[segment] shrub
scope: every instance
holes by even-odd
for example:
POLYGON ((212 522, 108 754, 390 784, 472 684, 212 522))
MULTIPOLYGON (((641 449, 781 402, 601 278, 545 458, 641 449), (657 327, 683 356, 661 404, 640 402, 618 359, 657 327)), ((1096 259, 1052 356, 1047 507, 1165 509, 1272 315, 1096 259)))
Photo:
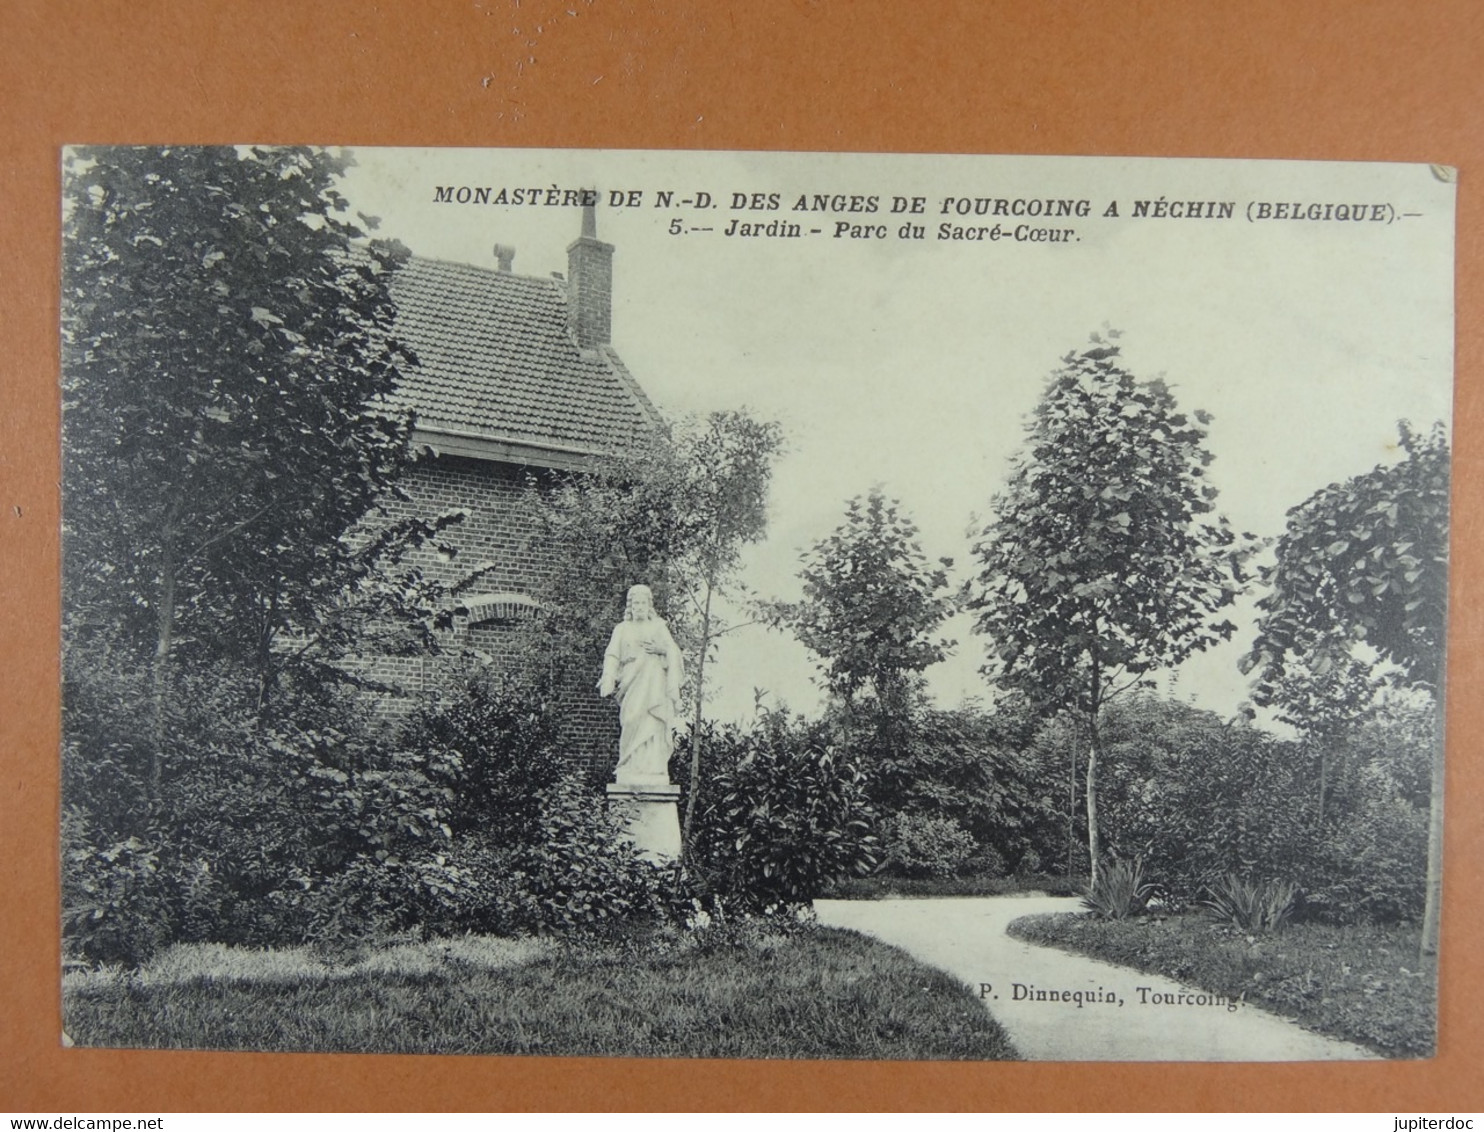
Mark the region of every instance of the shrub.
POLYGON ((456 831, 479 830, 499 845, 527 844, 538 837, 539 796, 562 778, 563 766, 555 745, 557 731, 554 717, 532 690, 509 675, 481 672, 468 673, 449 693, 433 696, 411 715, 398 739, 402 749, 431 760, 440 754, 448 771, 438 781, 453 790, 449 822, 456 831))
POLYGON ((914 813, 903 813, 888 822, 887 868, 906 876, 948 878, 960 872, 974 854, 976 847, 974 840, 953 818, 914 813))
POLYGON ((507 890, 511 916, 526 930, 602 932, 619 927, 626 920, 646 920, 659 916, 663 903, 661 891, 666 879, 663 871, 641 857, 623 833, 619 819, 604 809, 602 798, 577 777, 564 778, 540 795, 540 838, 514 854, 507 890))
POLYGON ((1015 871, 1015 876, 1034 876, 1040 874, 1043 870, 1042 856, 1033 849, 1029 849, 1023 854, 1017 864, 1015 871))
POLYGON ((1111 712, 1103 727, 1108 753, 1098 801, 1107 845, 1136 850, 1178 903, 1207 899, 1229 876, 1291 878, 1305 890, 1297 914, 1337 924, 1407 922, 1421 917, 1425 893, 1427 817, 1431 755, 1438 737, 1436 704, 1428 696, 1381 696, 1367 722, 1297 741, 1281 740, 1254 727, 1162 701, 1135 697, 1111 712), (1322 757, 1326 789, 1321 812, 1319 793, 1322 757))
POLYGON ((134 837, 119 841, 96 842, 79 814, 72 810, 63 822, 63 942, 69 955, 95 962, 120 962, 136 966, 173 939, 175 927, 169 880, 163 869, 157 847, 134 837))
MULTIPOLYGON (((1021 720, 1009 707, 992 712, 972 705, 947 712, 913 702, 908 716, 893 732, 897 741, 890 745, 851 745, 869 771, 867 790, 872 804, 882 813, 929 815, 951 819, 980 846, 992 849, 1003 859, 1016 860, 1027 851, 1054 852, 1065 833, 1047 783, 1057 770, 1042 764, 1041 752, 1031 749, 1018 730, 1021 720)), ((836 735, 848 734, 844 725, 836 722, 836 735)))
POLYGON ((1305 910, 1317 919, 1340 923, 1363 921, 1384 923, 1413 922, 1421 919, 1425 898, 1428 815, 1426 808, 1387 793, 1378 785, 1374 794, 1333 829, 1311 866, 1305 910))
POLYGON ((1200 902, 1214 918, 1247 931, 1275 932, 1287 923, 1296 908, 1298 888, 1290 882, 1273 880, 1246 880, 1229 873, 1211 888, 1207 899, 1200 902))
POLYGON ((1082 906, 1099 918, 1113 920, 1127 919, 1142 912, 1155 891, 1154 886, 1144 883, 1142 860, 1132 862, 1112 861, 1099 870, 1097 877, 1082 896, 1082 906))
POLYGON ((703 889, 736 905, 754 910, 812 900, 834 878, 868 873, 878 863, 878 843, 873 831, 876 815, 866 796, 865 777, 857 766, 829 744, 821 728, 771 712, 749 734, 732 731, 712 739, 709 777, 703 776, 704 792, 698 800, 689 861, 703 889))
POLYGON ((965 871, 981 877, 1002 877, 1008 875, 1004 858, 992 845, 978 846, 965 865, 965 871))

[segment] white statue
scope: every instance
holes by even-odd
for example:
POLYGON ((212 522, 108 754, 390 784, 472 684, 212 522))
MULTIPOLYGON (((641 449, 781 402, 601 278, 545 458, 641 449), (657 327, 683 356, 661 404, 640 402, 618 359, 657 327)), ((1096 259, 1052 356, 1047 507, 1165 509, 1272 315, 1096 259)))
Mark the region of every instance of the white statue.
POLYGON ((683 657, 666 624, 655 612, 650 588, 644 585, 634 585, 627 594, 624 620, 615 627, 605 655, 598 691, 604 697, 617 693, 620 710, 620 753, 614 783, 642 785, 669 784, 668 766, 679 713, 683 657))

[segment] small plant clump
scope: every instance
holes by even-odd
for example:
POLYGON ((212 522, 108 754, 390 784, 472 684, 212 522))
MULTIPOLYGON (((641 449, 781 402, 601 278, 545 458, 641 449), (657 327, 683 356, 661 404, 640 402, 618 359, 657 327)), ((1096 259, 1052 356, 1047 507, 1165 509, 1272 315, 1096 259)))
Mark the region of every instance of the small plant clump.
POLYGON ((1298 889, 1292 882, 1273 880, 1247 880, 1232 874, 1228 874, 1211 887, 1209 897, 1199 902, 1214 919, 1250 932, 1274 933, 1287 924, 1297 907, 1298 889))
POLYGON ((949 878, 961 872, 974 856, 976 847, 974 840, 953 817, 927 814, 902 813, 889 823, 888 864, 908 877, 922 877, 949 878))
POLYGON ((1101 870, 1082 896, 1082 905, 1090 912, 1101 919, 1112 920, 1125 920, 1142 913, 1157 889, 1143 880, 1143 864, 1140 859, 1130 862, 1114 861, 1101 870))

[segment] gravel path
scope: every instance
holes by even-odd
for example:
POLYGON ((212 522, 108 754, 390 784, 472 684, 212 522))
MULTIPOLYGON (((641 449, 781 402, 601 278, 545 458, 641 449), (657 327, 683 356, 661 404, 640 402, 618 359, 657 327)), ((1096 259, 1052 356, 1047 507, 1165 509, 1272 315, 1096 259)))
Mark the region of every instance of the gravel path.
POLYGON ((1359 1046, 1314 1034, 1284 1019, 1244 1003, 1230 1010, 1226 1001, 1173 980, 1009 938, 1005 929, 1012 920, 1029 914, 1078 910, 1078 899, 1038 896, 1007 896, 927 899, 819 900, 814 903, 820 923, 867 933, 959 978, 974 988, 1025 1059, 1077 1061, 1296 1061, 1365 1059, 1377 1056, 1359 1046))

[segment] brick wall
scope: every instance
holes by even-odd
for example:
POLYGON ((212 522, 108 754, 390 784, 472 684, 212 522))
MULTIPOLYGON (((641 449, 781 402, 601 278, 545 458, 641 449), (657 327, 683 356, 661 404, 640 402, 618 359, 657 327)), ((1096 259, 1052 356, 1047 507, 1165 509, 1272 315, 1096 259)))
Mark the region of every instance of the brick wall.
MULTIPOLYGON (((552 568, 541 542, 538 515, 532 495, 550 473, 461 457, 441 456, 418 462, 401 482, 407 500, 387 500, 386 509, 391 518, 429 517, 457 507, 467 515, 443 540, 457 550, 452 558, 425 546, 407 558, 427 576, 451 586, 463 580, 474 570, 489 568, 467 593, 532 593, 552 568)), ((379 704, 384 714, 395 715, 407 709, 414 697, 452 682, 468 662, 470 650, 488 656, 495 665, 513 654, 520 628, 509 620, 469 624, 462 618, 455 630, 444 636, 440 655, 406 657, 380 656, 359 661, 355 670, 398 690, 379 704)), ((609 781, 617 757, 618 729, 616 706, 595 693, 601 658, 595 657, 591 674, 574 673, 556 689, 562 744, 575 766, 595 782, 609 781)))
POLYGON ((400 484, 408 500, 390 500, 384 505, 392 519, 432 516, 455 507, 467 512, 464 521, 449 531, 445 540, 458 550, 451 559, 425 547, 408 559, 428 576, 452 585, 487 564, 494 568, 473 587, 474 592, 529 592, 550 571, 537 544, 539 529, 536 512, 529 497, 533 482, 540 482, 537 471, 460 457, 441 456, 417 462, 400 484))

